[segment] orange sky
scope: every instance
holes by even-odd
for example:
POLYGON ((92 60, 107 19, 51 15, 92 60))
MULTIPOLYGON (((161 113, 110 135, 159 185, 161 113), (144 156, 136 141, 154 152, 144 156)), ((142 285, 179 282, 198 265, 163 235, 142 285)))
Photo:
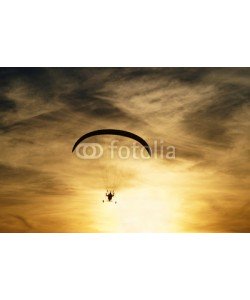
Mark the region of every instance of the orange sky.
MULTIPOLYGON (((1 145, 0 164, 1 179, 0 208, 0 232, 6 232, 250 232, 249 179, 249 127, 250 69, 238 68, 66 68, 8 69, 1 68, 0 73, 0 141, 1 145), (81 135, 89 131, 103 128, 113 128, 131 131, 143 137, 152 146, 155 140, 174 146, 176 150, 175 159, 126 160, 116 160, 113 171, 121 174, 115 197, 118 203, 102 203, 106 190, 103 181, 103 173, 111 163, 106 159, 97 161, 80 159, 70 152, 74 143, 81 135)), ((89 142, 98 142, 105 148, 112 141, 112 137, 90 139, 89 142)), ((118 144, 130 146, 132 142, 121 137, 118 144)))

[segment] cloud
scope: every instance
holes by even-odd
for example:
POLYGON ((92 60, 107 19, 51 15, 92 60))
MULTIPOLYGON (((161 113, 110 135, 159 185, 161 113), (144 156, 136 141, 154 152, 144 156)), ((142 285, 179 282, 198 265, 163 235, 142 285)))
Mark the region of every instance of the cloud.
POLYGON ((221 87, 220 85, 217 92, 212 99, 209 99, 199 107, 194 109, 193 111, 187 113, 183 121, 183 125, 186 130, 191 134, 193 134, 202 139, 206 140, 210 142, 215 142, 217 146, 222 146, 229 147, 231 142, 232 142, 232 138, 228 129, 228 121, 230 121, 238 110, 249 104, 250 100, 250 88, 229 84, 223 84, 221 87))
POLYGON ((5 232, 11 232, 15 233, 20 232, 33 232, 33 230, 35 230, 32 226, 27 220, 27 219, 20 215, 5 214, 1 214, 0 217, 0 232, 4 233, 5 232))
POLYGON ((28 229, 32 229, 32 227, 29 223, 24 217, 17 215, 12 215, 13 217, 20 221, 22 222, 20 223, 23 223, 28 229))
MULTIPOLYGON (((65 195, 68 193, 70 194, 69 190, 66 184, 60 182, 59 178, 49 172, 40 171, 33 169, 25 167, 15 167, 8 165, 4 164, 0 164, 0 175, 2 179, 2 185, 1 192, 3 197, 9 195, 22 194, 22 198, 25 195, 34 195, 38 196, 43 195, 65 195)), ((0 206, 1 204, 1 198, 0 200, 0 206)))
POLYGON ((0 96, 0 113, 3 113, 9 111, 14 111, 16 109, 16 105, 14 101, 4 96, 0 96))
MULTIPOLYGON (((246 68, 0 68, 0 141, 1 145, 0 164, 0 175, 3 179, 2 184, 0 206, 9 214, 21 217, 28 204, 30 209, 37 209, 37 216, 44 211, 42 207, 37 208, 38 202, 47 201, 48 209, 52 207, 51 201, 65 202, 66 211, 78 206, 80 201, 84 215, 86 228, 101 231, 95 218, 98 210, 90 200, 93 190, 98 191, 98 178, 105 164, 78 160, 71 154, 71 148, 76 139, 85 132, 101 128, 114 128, 130 130, 142 136, 152 145, 155 140, 163 140, 166 146, 171 145, 176 147, 176 160, 172 162, 166 161, 151 161, 149 169, 136 170, 131 176, 125 175, 124 187, 132 187, 143 172, 150 177, 149 183, 157 179, 158 189, 164 193, 171 189, 184 200, 182 224, 186 223, 186 229, 220 231, 249 230, 249 214, 240 214, 241 209, 247 202, 248 184, 249 128, 250 70, 246 68), (212 222, 208 221, 202 226, 198 226, 208 211, 212 222), (227 204, 228 194, 236 199, 233 206, 227 204), (216 197, 216 209, 209 204, 216 197), (169 178, 177 178, 177 173, 180 179, 172 182, 169 178), (191 208, 187 208, 191 198, 191 208), (188 220, 189 211, 192 221, 188 220), (206 191, 200 196, 200 190, 206 191), (167 185, 171 181, 173 187, 167 185), (197 224, 192 228, 191 223, 197 224), (204 196, 209 192, 209 197, 204 196)), ((59 226, 61 230, 66 230, 67 224, 62 225, 67 216, 64 211, 57 220, 49 219, 50 229, 59 226)), ((34 219, 30 222, 36 225, 36 230, 44 228, 40 220, 37 225, 34 219)), ((16 218, 24 231, 25 222, 16 218)), ((60 204, 56 203, 56 209, 60 210, 60 204)), ((127 168, 127 174, 131 173, 127 168)))

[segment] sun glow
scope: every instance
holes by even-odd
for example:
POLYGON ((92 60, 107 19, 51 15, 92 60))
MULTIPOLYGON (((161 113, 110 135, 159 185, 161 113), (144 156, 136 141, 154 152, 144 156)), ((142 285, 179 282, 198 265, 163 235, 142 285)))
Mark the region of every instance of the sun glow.
POLYGON ((97 225, 97 231, 116 232, 155 232, 178 231, 178 224, 176 224, 176 209, 178 209, 179 199, 176 199, 171 193, 167 194, 152 188, 149 188, 145 186, 141 186, 136 189, 127 189, 120 191, 115 200, 118 203, 112 202, 107 202, 101 203, 101 197, 99 192, 99 201, 93 204, 93 208, 95 222, 97 225))

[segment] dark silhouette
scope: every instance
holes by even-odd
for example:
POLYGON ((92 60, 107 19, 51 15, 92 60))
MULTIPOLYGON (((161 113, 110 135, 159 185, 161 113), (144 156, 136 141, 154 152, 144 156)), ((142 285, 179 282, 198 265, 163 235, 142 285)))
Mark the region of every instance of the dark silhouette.
POLYGON ((106 196, 110 202, 114 196, 114 190, 112 194, 110 190, 109 194, 107 190, 106 196))
POLYGON ((73 147, 72 151, 73 153, 75 149, 81 142, 90 137, 100 135, 116 135, 130 138, 138 142, 145 148, 149 155, 150 157, 151 155, 151 149, 146 141, 139 136, 133 133, 127 131, 115 129, 99 129, 101 130, 96 130, 85 134, 79 138, 76 142, 73 147))
MULTIPOLYGON (((112 198, 113 198, 115 194, 113 190, 113 192, 109 191, 109 193, 107 189, 106 196, 108 200, 108 202, 112 202, 112 198)), ((115 203, 117 203, 116 200, 115 203)), ((104 203, 104 200, 103 201, 104 203)))

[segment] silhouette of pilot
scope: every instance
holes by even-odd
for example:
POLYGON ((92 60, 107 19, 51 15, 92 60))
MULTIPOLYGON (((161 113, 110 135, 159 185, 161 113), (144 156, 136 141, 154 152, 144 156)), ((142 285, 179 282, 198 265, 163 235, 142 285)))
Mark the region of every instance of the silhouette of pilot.
POLYGON ((115 194, 113 190, 113 192, 112 194, 110 190, 109 194, 107 190, 106 196, 108 199, 108 201, 111 201, 115 194))

